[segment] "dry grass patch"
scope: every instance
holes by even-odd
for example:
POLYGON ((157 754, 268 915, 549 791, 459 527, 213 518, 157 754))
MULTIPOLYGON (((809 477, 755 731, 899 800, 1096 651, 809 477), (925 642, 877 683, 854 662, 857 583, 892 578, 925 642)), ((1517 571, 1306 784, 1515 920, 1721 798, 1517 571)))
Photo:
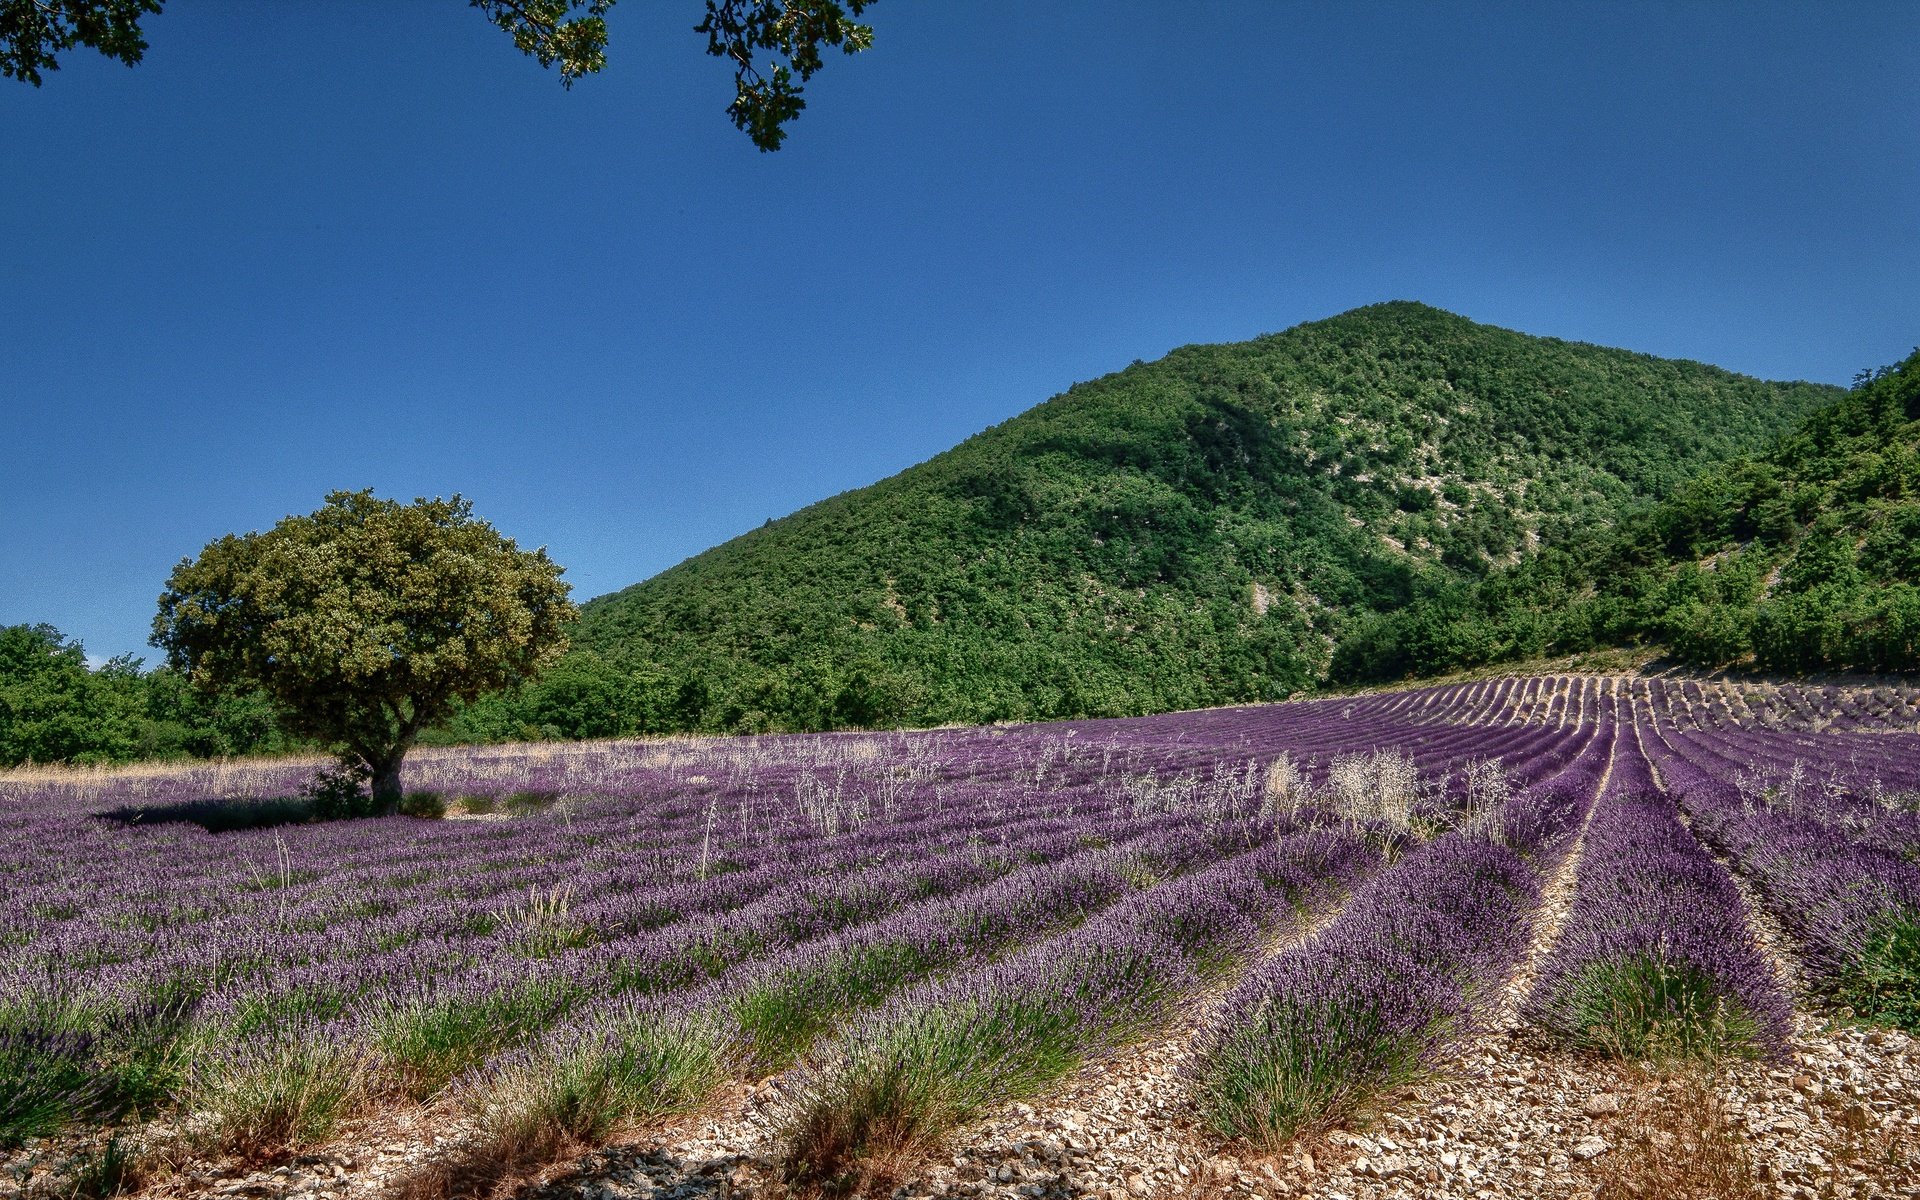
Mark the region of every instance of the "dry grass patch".
POLYGON ((1603 1127, 1610 1150, 1586 1164, 1596 1188, 1596 1200, 1762 1200, 1773 1195, 1756 1174, 1743 1125, 1722 1096, 1715 1073, 1705 1067, 1633 1068, 1622 1075, 1622 1112, 1603 1127))

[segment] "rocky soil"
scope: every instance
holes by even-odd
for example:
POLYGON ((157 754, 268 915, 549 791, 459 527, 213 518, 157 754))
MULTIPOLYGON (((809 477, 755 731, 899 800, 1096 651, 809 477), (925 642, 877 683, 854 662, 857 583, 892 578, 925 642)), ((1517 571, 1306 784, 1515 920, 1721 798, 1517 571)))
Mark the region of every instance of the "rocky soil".
MULTIPOLYGON (((1178 1078, 1194 1018, 1145 1047, 1085 1072, 1043 1103, 1011 1105, 969 1129, 897 1192, 901 1197, 1310 1197, 1336 1200, 1383 1198, 1590 1197, 1609 1181, 1624 1196, 1638 1164, 1710 1134, 1715 1149, 1742 1164, 1735 1191, 1680 1191, 1656 1177, 1639 1194, 1830 1198, 1920 1196, 1920 1039, 1803 1014, 1796 1021, 1791 1060, 1732 1064, 1705 1083, 1711 1111, 1702 1111, 1696 1080, 1570 1057, 1538 1045, 1523 1027, 1493 1031, 1417 1087, 1383 1099, 1370 1118, 1267 1157, 1226 1145, 1201 1125, 1185 1098, 1178 1078)), ((700 1118, 642 1132, 559 1169, 525 1190, 541 1200, 778 1195, 769 1125, 780 1104, 776 1080, 735 1089, 700 1118)), ((304 1197, 313 1200, 371 1200, 462 1139, 458 1129, 425 1110, 360 1126, 349 1141, 257 1171, 204 1165, 170 1172, 164 1163, 180 1132, 154 1130, 145 1195, 156 1197, 304 1197)), ((71 1195, 70 1146, 31 1146, 0 1170, 0 1193, 71 1195)))

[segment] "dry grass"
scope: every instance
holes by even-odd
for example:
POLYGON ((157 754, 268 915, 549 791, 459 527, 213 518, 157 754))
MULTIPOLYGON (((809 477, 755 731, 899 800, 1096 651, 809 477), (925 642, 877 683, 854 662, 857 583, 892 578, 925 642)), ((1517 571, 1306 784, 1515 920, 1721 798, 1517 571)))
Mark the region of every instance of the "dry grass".
POLYGON ((483 1145, 464 1149, 456 1155, 427 1162, 389 1184, 382 1194, 383 1200, 502 1200, 517 1193, 538 1178, 538 1168, 545 1162, 525 1162, 495 1154, 496 1147, 483 1145))
POLYGON ((1602 1129, 1612 1149, 1587 1164, 1597 1200, 1762 1200, 1772 1194, 1757 1177, 1740 1122, 1727 1106, 1710 1071, 1702 1068, 1633 1068, 1624 1074, 1622 1111, 1602 1129))

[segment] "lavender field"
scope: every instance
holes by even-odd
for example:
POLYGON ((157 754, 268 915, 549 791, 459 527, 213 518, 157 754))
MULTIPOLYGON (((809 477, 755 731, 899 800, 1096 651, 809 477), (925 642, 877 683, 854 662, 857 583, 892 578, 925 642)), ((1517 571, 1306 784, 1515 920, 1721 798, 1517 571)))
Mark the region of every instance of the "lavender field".
MULTIPOLYGON (((1898 1181, 1920 1111, 1895 1085, 1914 1076, 1920 1023, 1920 691, 1561 675, 1126 720, 967 729, 420 751, 408 765, 408 791, 438 794, 450 816, 285 824, 312 762, 0 776, 0 1121, 11 1186, 50 1194, 477 1195, 552 1178, 555 1164, 605 1144, 677 1146, 576 1168, 623 1195, 790 1189, 831 1194, 1462 1194, 1513 1177, 1528 1194, 1593 1194, 1585 1164, 1624 1158, 1601 1131, 1533 1158, 1517 1140, 1482 1151, 1422 1086, 1527 1063, 1533 1089, 1643 1061, 1726 1064, 1729 1094, 1792 1093, 1807 1056, 1853 1046, 1880 1084, 1826 1085, 1898 1181), (983 1166, 974 1157, 1008 1130, 1027 1131, 983 1166)), ((1760 1171, 1769 1195, 1851 1178, 1849 1194, 1895 1194, 1826 1149, 1813 1175, 1760 1171)))

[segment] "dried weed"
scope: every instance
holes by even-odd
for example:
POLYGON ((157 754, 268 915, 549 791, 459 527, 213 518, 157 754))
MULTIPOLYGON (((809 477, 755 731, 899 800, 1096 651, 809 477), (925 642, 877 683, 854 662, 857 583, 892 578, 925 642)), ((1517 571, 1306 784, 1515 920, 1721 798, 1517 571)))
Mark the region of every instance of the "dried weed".
POLYGON ((1723 1098, 1714 1072, 1702 1067, 1632 1068, 1622 1075, 1623 1106, 1619 1115, 1603 1127, 1611 1149, 1586 1165, 1596 1188, 1596 1200, 1762 1200, 1770 1195, 1755 1172, 1742 1125, 1723 1098))

